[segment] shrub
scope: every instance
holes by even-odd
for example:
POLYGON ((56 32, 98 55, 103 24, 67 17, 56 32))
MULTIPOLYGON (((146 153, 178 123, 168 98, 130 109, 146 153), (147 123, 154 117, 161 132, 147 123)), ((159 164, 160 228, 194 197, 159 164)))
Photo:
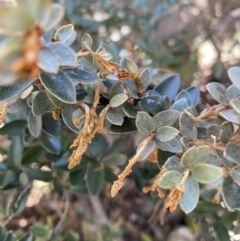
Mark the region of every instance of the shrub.
MULTIPOLYGON (((60 5, 51 3, 47 0, 35 0, 30 8, 27 1, 19 1, 17 6, 7 3, 2 4, 0 30, 6 36, 2 38, 0 57, 0 97, 1 109, 0 122, 3 126, 0 130, 0 135, 6 135, 12 140, 8 152, 2 149, 3 160, 0 164, 0 186, 2 190, 16 189, 15 198, 11 204, 11 216, 20 214, 24 209, 33 180, 39 180, 53 183, 56 192, 62 195, 71 192, 95 195, 100 192, 105 181, 112 183, 111 196, 116 196, 121 188, 124 188, 124 179, 131 174, 133 165, 141 161, 151 162, 152 173, 150 173, 151 185, 143 187, 143 193, 157 192, 158 196, 166 199, 164 208, 173 211, 179 206, 186 213, 192 212, 198 204, 201 184, 213 183, 217 191, 212 201, 219 203, 222 197, 225 208, 231 211, 240 209, 240 173, 239 169, 240 155, 240 83, 240 67, 229 68, 228 74, 233 84, 227 90, 220 83, 211 83, 207 85, 208 91, 219 104, 213 106, 209 106, 198 115, 196 109, 200 93, 196 85, 180 91, 180 75, 169 75, 156 85, 152 84, 152 68, 141 69, 130 59, 124 58, 119 61, 112 49, 103 43, 97 50, 92 49, 93 40, 89 34, 83 34, 81 41, 81 48, 76 54, 70 47, 76 37, 73 24, 63 25, 55 31, 54 29, 64 16, 64 8, 60 5), (111 133, 122 134, 138 131, 142 137, 135 153, 125 166, 128 157, 120 151, 121 140, 116 141, 110 146, 101 132, 105 125, 111 133), (117 178, 114 170, 114 165, 123 169, 117 178)), ((14 234, 1 232, 1 240, 14 240, 14 234)), ((23 240, 33 240, 32 234, 28 234, 23 240)), ((57 237, 58 233, 51 232, 50 237, 57 237)), ((37 226, 31 230, 37 236, 37 226)))

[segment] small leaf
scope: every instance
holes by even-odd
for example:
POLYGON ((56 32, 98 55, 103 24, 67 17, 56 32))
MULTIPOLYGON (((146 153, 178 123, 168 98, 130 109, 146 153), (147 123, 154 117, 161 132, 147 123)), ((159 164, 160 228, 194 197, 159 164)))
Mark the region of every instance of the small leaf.
POLYGON ((111 108, 115 108, 121 105, 126 101, 127 101, 128 97, 126 94, 123 93, 121 94, 116 95, 111 99, 109 104, 111 108))
POLYGON ((180 99, 185 98, 187 101, 188 102, 188 106, 193 106, 193 102, 192 98, 189 93, 185 90, 183 90, 180 92, 179 93, 176 97, 175 100, 176 101, 180 99))
POLYGON ((43 148, 42 150, 41 146, 34 146, 32 147, 25 152, 21 161, 21 164, 24 165, 28 165, 38 161, 39 157, 42 156, 43 152, 43 148))
POLYGON ((204 146, 200 146, 196 148, 197 152, 197 156, 194 162, 194 165, 198 164, 203 163, 209 158, 211 151, 210 147, 205 145, 204 146))
POLYGON ((136 73, 138 72, 138 68, 136 64, 132 61, 126 58, 123 58, 120 62, 121 69, 122 68, 126 68, 132 73, 136 73))
POLYGON ((240 100, 236 99, 233 99, 230 103, 234 109, 239 115, 240 113, 240 100))
POLYGON ((179 132, 178 130, 172 127, 168 126, 163 126, 159 128, 156 133, 156 138, 160 141, 164 142, 169 141, 177 136, 179 132))
POLYGON ((190 87, 186 88, 188 89, 184 89, 188 92, 192 99, 193 103, 193 104, 195 107, 198 103, 200 96, 200 92, 198 87, 196 86, 192 86, 190 87))
POLYGON ((231 122, 236 124, 240 124, 240 115, 235 112, 235 110, 231 109, 227 109, 229 110, 225 110, 218 113, 225 119, 231 122))
POLYGON ((85 50, 91 51, 91 46, 92 48, 93 41, 90 35, 86 33, 85 32, 81 40, 81 44, 84 51, 85 50))
POLYGON ((12 232, 14 231, 8 231, 8 232, 5 236, 3 240, 4 241, 16 241, 16 235, 12 232))
POLYGON ((176 156, 172 156, 168 158, 163 167, 165 168, 163 169, 169 170, 167 171, 174 170, 179 172, 183 172, 184 171, 184 167, 181 164, 180 159, 176 156))
POLYGON ((192 140, 195 140, 197 137, 197 130, 196 123, 187 115, 189 114, 182 112, 184 113, 181 113, 179 122, 180 126, 180 130, 182 134, 183 135, 192 140))
POLYGON ((150 135, 148 134, 152 133, 153 127, 153 121, 151 117, 145 112, 138 112, 136 120, 136 125, 140 133, 142 133, 144 135, 150 135))
POLYGON ((9 149, 9 159, 8 161, 16 168, 20 168, 21 166, 21 162, 23 151, 23 147, 22 143, 21 138, 20 136, 17 136, 13 138, 9 149))
POLYGON ((125 93, 124 92, 124 87, 122 82, 118 82, 112 86, 109 94, 109 99, 111 99, 115 96, 119 94, 125 93))
POLYGON ((99 77, 98 76, 80 68, 63 68, 62 71, 68 75, 75 83, 80 83, 84 84, 97 83, 99 81, 99 77))
POLYGON ((193 178, 198 182, 201 183, 210 183, 217 180, 222 177, 223 177, 223 172, 222 168, 207 164, 198 164, 196 165, 195 165, 192 171, 193 178))
POLYGON ((218 136, 220 135, 221 127, 222 126, 215 124, 213 124, 209 126, 207 132, 209 135, 218 136))
POLYGON ((150 114, 155 115, 162 111, 163 111, 163 109, 162 105, 161 105, 157 102, 153 100, 149 99, 144 99, 138 102, 138 103, 141 109, 146 112, 148 113, 152 113, 150 114))
POLYGON ((226 206, 229 210, 230 211, 236 210, 240 210, 240 186, 229 176, 225 178, 224 179, 222 187, 222 197, 224 202, 226 206))
POLYGON ((117 125, 121 126, 123 124, 124 118, 123 114, 122 113, 119 109, 115 108, 116 109, 111 109, 107 112, 106 116, 109 121, 110 122, 115 125, 117 125))
POLYGON ((6 102, 15 97, 19 95, 31 85, 32 85, 33 81, 34 80, 25 79, 27 80, 24 80, 18 81, 11 85, 5 86, 0 86, 0 103, 2 103, 6 102))
POLYGON ((155 139, 157 145, 161 150, 176 153, 182 152, 182 147, 180 142, 175 138, 171 140, 166 142, 162 142, 157 139, 155 139))
POLYGON ((234 169, 236 170, 231 170, 230 175, 239 186, 240 184, 240 170, 238 169, 234 169))
POLYGON ((82 126, 84 122, 84 113, 82 109, 79 108, 75 110, 72 115, 72 121, 77 128, 80 129, 82 126), (78 118, 82 118, 78 123, 74 123, 74 120, 78 118))
POLYGON ((151 72, 150 68, 146 68, 148 69, 143 70, 139 77, 142 83, 143 88, 145 89, 152 83, 152 79, 151 72))
POLYGON ((189 176, 185 184, 185 191, 179 203, 180 207, 186 214, 192 212, 197 205, 199 197, 199 184, 191 177, 193 176, 189 176))
POLYGON ((52 113, 47 113, 42 116, 42 127, 45 132, 50 135, 54 136, 58 136, 60 134, 61 130, 61 121, 60 119, 56 120, 53 118, 52 113))
POLYGON ((59 28, 54 35, 54 39, 60 42, 65 43, 70 39, 74 31, 74 27, 73 24, 67 24, 69 25, 64 25, 59 28))
POLYGON ((181 181, 182 177, 181 173, 180 173, 177 171, 173 170, 165 172, 160 178, 159 181, 159 183, 158 183, 160 187, 165 189, 169 189, 181 181))
POLYGON ((186 167, 192 166, 194 164, 195 160, 197 157, 197 150, 196 146, 194 146, 190 148, 186 151, 185 152, 182 157, 181 160, 182 165, 186 167))
POLYGON ((231 67, 228 71, 228 75, 230 79, 236 88, 240 90, 240 67, 231 67))
POLYGON ((38 169, 31 169, 33 170, 29 170, 26 172, 28 176, 29 180, 38 180, 46 182, 50 182, 52 179, 52 175, 51 171, 45 171, 38 169))
POLYGON ((228 98, 226 90, 224 86, 223 85, 216 82, 211 83, 207 84, 207 89, 213 98, 219 102, 220 103, 226 105, 224 104, 228 104, 228 98))
POLYGON ((20 214, 26 207, 27 200, 29 196, 30 192, 30 190, 29 190, 23 194, 19 193, 14 203, 13 204, 13 213, 16 214, 20 214))
POLYGON ((102 160, 105 165, 112 166, 116 166, 125 164, 127 162, 127 158, 126 155, 125 155, 118 153, 111 153, 107 155, 102 158, 102 160))
POLYGON ((53 105, 59 109, 66 109, 67 104, 61 101, 57 98, 48 92, 47 93, 48 97, 50 101, 51 101, 53 105))
POLYGON ((29 233, 27 233, 27 234, 20 238, 19 241, 33 241, 33 234, 29 233))
POLYGON ((54 96, 60 100, 66 103, 76 103, 76 93, 75 88, 71 80, 70 79, 66 74, 61 71, 59 71, 59 73, 57 75, 49 74, 42 72, 39 77, 44 87, 54 96))
POLYGON ((60 138, 50 136, 44 133, 43 133, 40 138, 40 142, 43 147, 49 152, 55 154, 59 154, 61 150, 61 143, 59 139, 60 138))
POLYGON ((217 221, 213 226, 214 230, 216 235, 217 241, 223 241, 230 240, 230 235, 229 237, 228 229, 219 221, 217 221))
POLYGON ((188 107, 189 106, 188 101, 184 98, 182 98, 174 102, 172 106, 171 105, 171 110, 182 111, 188 107))
POLYGON ((228 98, 230 101, 234 99, 237 99, 238 96, 240 96, 240 90, 235 87, 236 86, 232 84, 232 85, 228 87, 226 91, 227 91, 228 98))
POLYGON ((53 108, 54 107, 51 101, 49 100, 47 95, 45 91, 40 91, 34 96, 32 104, 32 110, 34 115, 42 115, 53 108))
POLYGON ((51 43, 47 46, 53 50, 58 60, 59 65, 62 66, 76 66, 78 65, 77 60, 77 56, 76 54, 71 48, 64 44, 59 42, 54 42, 56 43, 51 43))
POLYGON ((137 112, 137 109, 128 102, 125 102, 122 106, 122 108, 124 112, 127 116, 132 118, 136 118, 138 110, 137 112))
POLYGON ((222 143, 226 145, 230 140, 233 137, 234 133, 234 127, 232 123, 227 121, 225 122, 221 125, 222 130, 220 132, 220 139, 222 143))
POLYGON ((43 47, 39 52, 38 59, 38 67, 42 70, 49 73, 57 74, 59 69, 59 65, 57 57, 54 51, 51 49, 47 47, 43 47))
POLYGON ((154 87, 154 90, 158 92, 160 95, 164 95, 166 96, 172 101, 176 95, 179 89, 180 85, 180 79, 179 75, 170 75, 161 81, 158 85, 154 87))
POLYGON ((91 195, 95 195, 99 193, 103 185, 104 181, 104 173, 103 166, 99 165, 101 164, 96 162, 95 163, 91 162, 93 163, 89 163, 87 170, 87 186, 88 190, 91 195))
POLYGON ((233 162, 237 164, 239 164, 240 162, 240 145, 233 143, 228 143, 226 146, 225 150, 224 151, 224 157, 233 162))
POLYGON ((0 188, 2 189, 9 184, 13 175, 14 175, 12 170, 7 170, 1 173, 0 174, 0 188))
POLYGON ((40 136, 42 128, 42 117, 40 116, 34 116, 32 112, 30 112, 28 118, 28 127, 31 134, 33 136, 37 138, 40 136))
POLYGON ((15 120, 5 124, 4 126, 0 128, 0 135, 8 135, 9 137, 22 135, 24 133, 24 129, 26 126, 27 122, 24 120, 15 120))
POLYGON ((162 126, 173 126, 179 118, 180 112, 173 110, 165 110, 160 112, 153 117, 154 130, 155 130, 162 126))

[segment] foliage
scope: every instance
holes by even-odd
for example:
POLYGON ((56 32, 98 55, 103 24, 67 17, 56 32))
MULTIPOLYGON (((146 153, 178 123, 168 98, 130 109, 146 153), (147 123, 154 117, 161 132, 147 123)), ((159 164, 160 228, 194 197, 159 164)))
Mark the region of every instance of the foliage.
MULTIPOLYGON (((169 75, 154 86, 152 82, 152 68, 141 69, 129 58, 117 59, 113 50, 103 43, 95 50, 92 37, 86 33, 81 37, 81 48, 76 54, 70 46, 77 37, 72 24, 64 25, 54 30, 63 17, 64 9, 60 4, 53 4, 48 0, 36 0, 31 5, 26 1, 17 1, 17 5, 5 2, 0 10, 2 18, 0 29, 4 36, 0 48, 0 100, 1 108, 0 121, 3 125, 0 131, 0 135, 7 135, 12 140, 8 151, 1 150, 4 159, 0 166, 0 188, 5 191, 15 189, 14 198, 6 215, 14 216, 20 214, 24 209, 33 181, 38 180, 52 183, 56 192, 68 199, 69 192, 83 194, 97 195, 101 190, 105 181, 111 183, 111 196, 114 197, 124 185, 124 180, 132 171, 134 164, 141 161, 152 162, 152 171, 149 175, 149 179, 153 179, 151 185, 142 187, 144 193, 157 192, 158 196, 166 200, 164 208, 174 212, 178 206, 187 214, 193 211, 199 202, 200 190, 205 188, 202 184, 214 183, 217 191, 213 199, 214 203, 220 203, 222 197, 225 207, 232 212, 240 209, 240 173, 239 169, 240 151, 240 87, 239 83, 240 67, 229 68, 228 74, 233 84, 227 89, 219 83, 211 83, 207 85, 208 91, 219 104, 211 107, 209 106, 198 115, 196 109, 200 93, 198 86, 192 86, 180 91, 180 75, 169 75), (108 120, 110 133, 121 134, 140 132, 142 139, 134 154, 126 164, 128 157, 121 152, 117 141, 110 145, 101 133, 108 120), (116 167, 122 172, 116 177, 116 167)), ((36 223, 21 240, 33 240, 33 237, 44 237, 49 240, 56 240, 61 234, 60 226, 55 229, 36 223)), ((1 230, 1 240, 16 240, 15 234, 1 230)), ((217 234, 222 223, 216 222, 214 226, 217 234)), ((67 233, 71 240, 77 240, 74 233, 67 233)))

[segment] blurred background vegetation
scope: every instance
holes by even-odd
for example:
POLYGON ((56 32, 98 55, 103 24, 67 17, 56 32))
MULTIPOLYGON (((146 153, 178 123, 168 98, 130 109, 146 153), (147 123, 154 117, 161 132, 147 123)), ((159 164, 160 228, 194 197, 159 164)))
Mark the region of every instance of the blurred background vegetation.
MULTIPOLYGON (((106 43, 110 45, 116 59, 126 56, 136 61, 140 67, 151 66, 155 77, 155 83, 159 82, 164 73, 180 73, 182 81, 182 89, 192 85, 198 85, 201 91, 201 99, 199 105, 199 110, 203 109, 207 103, 213 104, 210 95, 206 93, 205 83, 216 81, 226 86, 230 84, 226 72, 230 66, 239 65, 240 55, 240 0, 102 0, 59 0, 66 8, 66 16, 63 24, 71 22, 75 25, 78 37, 73 47, 79 51, 81 36, 86 32, 92 36, 95 43, 106 43)), ((110 184, 107 184, 98 196, 91 196, 84 194, 84 189, 73 190, 74 194, 62 197, 52 191, 53 187, 48 183, 36 181, 27 202, 27 207, 25 211, 12 219, 7 225, 8 229, 17 229, 20 233, 27 230, 29 226, 34 225, 31 229, 38 233, 43 233, 55 226, 64 223, 65 237, 61 240, 102 241, 154 241, 161 240, 176 241, 213 240, 228 241, 230 234, 231 240, 240 240, 240 227, 238 223, 239 213, 224 211, 220 205, 214 204, 210 201, 213 195, 211 188, 205 192, 193 213, 185 215, 179 210, 171 214, 166 213, 164 225, 160 223, 163 203, 156 197, 141 193, 141 189, 156 173, 151 163, 146 162, 135 168, 133 173, 121 192, 113 200, 110 196, 110 184), (222 219, 222 223, 217 222, 220 218, 222 219)), ((106 130, 105 138, 117 146, 119 151, 129 156, 134 152, 135 144, 139 142, 136 136, 118 140, 118 136, 110 137, 106 130)), ((9 191, 9 197, 0 195, 2 213, 6 212, 4 208, 11 195, 9 191)), ((38 241, 43 240, 40 235, 38 241)))

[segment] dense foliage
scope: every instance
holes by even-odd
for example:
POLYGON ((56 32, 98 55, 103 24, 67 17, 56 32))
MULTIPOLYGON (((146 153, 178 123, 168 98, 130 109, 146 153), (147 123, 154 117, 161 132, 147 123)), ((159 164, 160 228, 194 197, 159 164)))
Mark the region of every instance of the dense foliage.
MULTIPOLYGON (((1 106, 0 125, 0 134, 8 136, 12 141, 7 153, 1 149, 3 160, 0 164, 0 186, 2 190, 16 190, 6 212, 6 219, 23 212, 34 179, 52 183, 56 192, 68 198, 70 192, 95 195, 100 192, 105 181, 111 183, 111 196, 115 197, 121 188, 124 189, 124 179, 131 174, 134 164, 138 162, 146 162, 145 170, 151 183, 147 186, 137 185, 144 193, 156 192, 159 198, 165 198, 164 210, 175 211, 178 206, 186 213, 192 212, 198 204, 200 192, 205 186, 200 184, 212 184, 216 190, 213 199, 214 203, 224 202, 224 207, 231 211, 240 210, 240 172, 239 168, 240 156, 240 67, 229 68, 228 74, 233 84, 227 89, 219 83, 209 83, 206 88, 219 105, 209 106, 198 115, 196 109, 200 93, 197 86, 191 86, 180 91, 180 75, 169 75, 153 86, 151 68, 140 68, 129 58, 118 59, 118 55, 106 44, 100 44, 97 49, 93 49, 93 38, 85 33, 81 39, 81 47, 78 52, 74 52, 71 47, 77 35, 72 24, 64 25, 55 30, 64 15, 64 8, 59 4, 53 4, 48 0, 37 0, 29 4, 28 0, 9 3, 3 2, 0 11, 1 18, 0 29, 2 34, 0 50, 0 102, 1 106), (126 134, 138 131, 142 138, 135 152, 127 163, 127 156, 121 153, 122 140, 117 140, 110 146, 105 137, 101 133, 105 126, 112 134, 126 134)), ((35 225, 27 235, 19 240, 33 240, 33 236, 54 240, 61 234, 60 228, 47 230, 42 227, 35 225)), ((1 229, 0 236, 2 240, 16 240, 14 234, 1 229)))

